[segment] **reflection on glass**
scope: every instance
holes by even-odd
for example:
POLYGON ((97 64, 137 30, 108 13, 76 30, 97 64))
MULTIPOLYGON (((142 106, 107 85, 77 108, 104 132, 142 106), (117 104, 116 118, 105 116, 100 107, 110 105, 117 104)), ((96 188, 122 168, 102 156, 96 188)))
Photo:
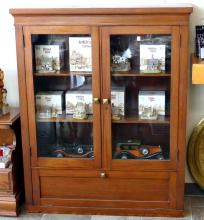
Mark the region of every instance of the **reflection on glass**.
POLYGON ((135 160, 170 160, 170 114, 171 60, 171 35, 155 35, 149 34, 147 35, 110 35, 111 71, 111 93, 112 115, 112 159, 135 160))
POLYGON ((92 117, 93 113, 92 104, 92 55, 91 36, 88 34, 78 35, 43 35, 32 35, 33 55, 33 73, 35 94, 36 116, 36 130, 38 150, 38 157, 45 157, 68 158, 93 159, 94 155, 93 136, 93 124, 92 117))

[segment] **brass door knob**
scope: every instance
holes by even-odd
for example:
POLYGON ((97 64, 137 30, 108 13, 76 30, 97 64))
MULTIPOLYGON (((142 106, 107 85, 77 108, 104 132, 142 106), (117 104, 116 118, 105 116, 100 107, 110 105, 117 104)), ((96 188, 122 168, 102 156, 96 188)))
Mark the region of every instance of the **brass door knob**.
POLYGON ((101 178, 106 178, 106 173, 104 172, 103 171, 100 175, 101 178))
POLYGON ((109 99, 103 99, 103 104, 107 104, 105 105, 109 104, 109 99))
POLYGON ((94 98, 93 99, 93 103, 96 104, 100 104, 100 98, 96 97, 94 98))

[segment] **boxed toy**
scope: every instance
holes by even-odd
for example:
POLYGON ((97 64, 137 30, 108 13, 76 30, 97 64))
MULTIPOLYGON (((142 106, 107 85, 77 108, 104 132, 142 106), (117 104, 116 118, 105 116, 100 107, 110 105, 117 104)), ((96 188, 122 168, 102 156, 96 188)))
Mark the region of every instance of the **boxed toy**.
POLYGON ((64 100, 63 91, 40 91, 35 95, 36 103, 37 116, 40 118, 49 118, 56 117, 61 114, 64 109, 63 107, 64 105, 64 100))
POLYGON ((165 115, 165 91, 139 91, 138 103, 139 107, 139 115, 140 119, 154 119, 156 120, 159 115, 165 115))

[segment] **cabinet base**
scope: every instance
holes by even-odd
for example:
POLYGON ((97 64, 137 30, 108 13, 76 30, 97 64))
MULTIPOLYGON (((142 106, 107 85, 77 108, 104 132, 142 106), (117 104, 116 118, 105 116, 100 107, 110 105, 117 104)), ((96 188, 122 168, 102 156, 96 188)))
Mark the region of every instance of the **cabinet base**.
POLYGON ((4 196, 0 195, 0 215, 3 216, 18 216, 18 215, 20 212, 20 206, 22 202, 22 198, 23 198, 22 192, 21 192, 16 195, 18 196, 12 195, 4 196))
POLYGON ((106 215, 127 216, 152 216, 177 217, 184 217, 184 210, 163 209, 135 209, 120 209, 91 207, 62 207, 56 206, 56 207, 36 206, 26 206, 26 210, 31 213, 50 213, 71 214, 100 215, 106 215))

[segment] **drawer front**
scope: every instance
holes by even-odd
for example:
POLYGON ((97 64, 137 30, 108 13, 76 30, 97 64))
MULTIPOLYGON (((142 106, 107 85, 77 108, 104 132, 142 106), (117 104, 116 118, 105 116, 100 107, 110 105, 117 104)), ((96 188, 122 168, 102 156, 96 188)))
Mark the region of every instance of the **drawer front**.
MULTIPOLYGON (((107 172, 105 177, 101 178, 99 172, 90 172, 78 173, 64 172, 60 172, 56 171, 34 171, 34 175, 37 180, 40 189, 38 198, 35 196, 37 204, 52 205, 86 206, 121 207, 127 206, 128 207, 143 207, 166 208, 173 207, 173 198, 175 198, 175 187, 173 187, 176 182, 174 176, 174 174, 161 172, 155 173, 149 172, 139 173, 107 172)), ((34 188, 36 193, 38 188, 34 188)))
POLYGON ((12 172, 10 168, 6 169, 0 169, 0 191, 7 191, 11 190, 12 184, 12 176, 11 174, 12 172))

